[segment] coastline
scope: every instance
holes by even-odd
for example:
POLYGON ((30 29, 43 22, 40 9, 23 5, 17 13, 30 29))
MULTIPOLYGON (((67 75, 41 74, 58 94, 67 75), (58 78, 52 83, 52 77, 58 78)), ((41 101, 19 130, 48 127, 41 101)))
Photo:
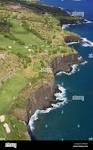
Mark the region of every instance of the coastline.
MULTIPOLYGON (((59 102, 58 100, 54 99, 55 92, 59 90, 60 91, 57 86, 56 84, 55 86, 55 79, 54 79, 56 74, 61 71, 63 71, 63 73, 70 75, 73 73, 74 73, 75 69, 77 66, 77 64, 79 64, 85 61, 83 59, 79 60, 78 61, 78 56, 79 58, 77 51, 76 53, 68 54, 65 55, 65 54, 61 56, 61 52, 57 57, 53 56, 53 60, 51 61, 51 65, 50 65, 52 69, 53 73, 53 75, 51 80, 49 81, 47 80, 46 82, 47 82, 52 85, 53 85, 53 91, 49 90, 48 95, 50 92, 50 94, 49 98, 47 98, 47 102, 43 102, 45 101, 44 96, 43 99, 41 98, 41 103, 39 99, 38 102, 39 100, 39 105, 38 103, 36 104, 36 102, 38 98, 34 98, 36 97, 32 98, 33 92, 30 93, 32 93, 31 95, 31 99, 29 98, 27 106, 27 116, 25 121, 27 122, 28 129, 29 135, 30 133, 31 140, 37 140, 33 134, 34 125, 34 121, 38 119, 38 114, 41 113, 47 113, 52 110, 57 108, 61 106, 59 105, 65 105, 63 104, 67 103, 66 98, 63 98, 65 99, 59 102), (36 105, 35 107, 34 104, 31 104, 30 104, 32 100, 32 103, 34 102, 34 100, 35 99, 35 105, 36 105), (51 84, 52 79, 53 79, 53 84, 51 84), (56 61, 56 63, 52 62, 56 61), (54 65, 53 64, 56 64, 56 66, 54 65), (60 64, 61 61, 61 66, 60 64), (34 108, 31 108, 32 107, 34 108)), ((73 35, 73 33, 69 33, 72 35, 70 36, 69 37, 70 40, 72 36, 72 43, 73 43, 75 39, 76 43, 80 42, 81 39, 80 38, 78 35, 73 35)), ((33 89, 34 93, 34 97, 36 94, 37 96, 37 90, 40 88, 38 87, 35 92, 34 87, 33 89)), ((62 86, 63 90, 64 91, 61 91, 63 94, 64 95, 66 88, 65 90, 62 86)), ((40 97, 41 94, 40 93, 43 93, 44 95, 44 90, 43 92, 39 92, 39 94, 38 96, 40 97)), ((65 41, 67 45, 71 43, 70 41, 69 43, 65 41)), ((46 83, 45 84, 41 85, 40 89, 43 85, 44 87, 46 83)), ((74 24, 72 21, 72 25, 75 25, 75 21, 74 24)), ((62 25, 65 26, 65 23, 62 25)), ((46 97, 47 97, 47 93, 46 95, 45 93, 46 97)), ((64 11, 67 13, 65 10, 64 11)), ((50 88, 51 90, 51 85, 50 88)), ((45 92, 46 93, 46 89, 45 92)))
MULTIPOLYGON (((48 112, 52 109, 51 108, 53 109, 53 106, 55 109, 57 105, 60 106, 60 103, 63 103, 63 105, 65 101, 59 102, 54 99, 54 95, 56 91, 58 91, 57 85, 55 83, 55 76, 58 72, 63 71, 64 73, 71 74, 72 69, 73 69, 72 65, 77 64, 79 64, 84 61, 82 60, 84 59, 78 60, 79 55, 76 50, 73 50, 70 54, 68 53, 70 52, 62 54, 60 51, 58 54, 53 54, 49 57, 47 61, 52 73, 48 73, 46 78, 41 79, 39 83, 37 81, 37 84, 32 86, 33 87, 29 88, 29 97, 25 98, 26 100, 24 104, 25 104, 23 108, 19 108, 15 109, 12 108, 13 110, 12 114, 20 121, 26 122, 25 123, 26 125, 29 130, 28 123, 30 119, 32 115, 33 116, 35 112, 37 113, 40 111, 37 111, 38 109, 42 111, 40 112, 48 112), (46 111, 43 111, 44 110, 46 111)), ((65 43, 66 44, 70 42, 77 42, 81 39, 79 37, 70 33, 69 32, 69 36, 67 33, 65 43)), ((63 87, 63 91, 61 91, 64 95, 64 89, 63 87)), ((33 140, 33 134, 31 139, 33 140)), ((68 47, 67 47, 68 49, 70 48, 68 47)), ((32 134, 32 131, 31 132, 32 134)), ((28 140, 28 137, 27 138, 28 140)))
MULTIPOLYGON (((53 87, 54 89, 51 93, 51 90, 48 91, 48 96, 49 96, 49 92, 51 96, 49 97, 48 98, 47 101, 49 101, 48 105, 44 103, 45 100, 43 96, 43 100, 40 95, 39 96, 41 100, 42 99, 41 104, 41 106, 38 105, 40 105, 40 101, 38 98, 39 103, 35 108, 35 103, 34 105, 32 104, 35 109, 34 111, 30 112, 28 120, 29 120, 28 123, 28 129, 32 131, 30 131, 30 137, 32 133, 32 140, 36 140, 35 136, 33 135, 34 125, 34 121, 38 119, 38 114, 41 113, 47 113, 54 109, 58 108, 59 107, 61 106, 59 105, 65 105, 63 104, 67 103, 66 94, 66 88, 65 90, 63 86, 61 86, 55 85, 55 83, 54 83, 53 87), (50 102, 51 97, 53 99, 55 100, 52 101, 50 102), (54 95, 55 97, 55 99, 54 99, 54 95), (60 97, 60 102, 59 100, 60 97), (55 89, 54 87, 55 86, 55 89)), ((66 73, 64 74, 70 75, 76 72, 77 66, 83 62, 83 60, 78 60, 78 56, 77 54, 73 55, 72 53, 70 62, 67 61, 67 58, 69 61, 69 55, 62 58, 62 59, 58 57, 59 58, 54 59, 58 61, 60 60, 61 64, 61 66, 59 62, 58 64, 59 68, 57 66, 56 67, 58 70, 53 69, 53 73, 54 75, 52 76, 59 75, 56 73, 60 73, 60 71, 62 71, 61 73, 66 73), (65 65, 63 63, 65 59, 66 60, 65 65), (69 65, 67 64, 70 63, 69 65), (63 59, 63 61, 61 60, 63 59)), ((30 106, 31 101, 33 101, 33 100, 29 100, 29 102, 28 106, 30 106)), ((45 94, 47 97, 47 90, 45 90, 45 94)), ((30 111, 32 106, 30 107, 29 108, 28 112, 30 111)), ((37 90, 35 94, 36 96, 37 94, 37 90)), ((44 91, 42 91, 43 95, 44 93, 44 91)), ((50 80, 49 84, 50 83, 52 85, 50 80)), ((42 93, 40 92, 39 92, 39 94, 42 93)), ((55 65, 53 66, 51 67, 54 67, 55 65)), ((52 81, 54 82, 56 81, 52 81)), ((44 84, 43 86, 45 86, 44 84)), ((31 98, 32 99, 32 95, 31 98)), ((57 62, 56 63, 57 65, 57 62)))
MULTIPOLYGON (((65 99, 61 101, 60 99, 60 102, 56 101, 58 99, 54 100, 56 104, 53 104, 53 102, 48 105, 49 106, 43 106, 43 104, 41 109, 38 109, 38 106, 37 108, 32 114, 29 118, 30 118, 29 120, 28 127, 30 135, 31 136, 32 134, 32 140, 37 140, 33 134, 34 126, 34 120, 35 122, 38 118, 38 114, 41 113, 48 113, 52 110, 57 108, 61 106, 59 105, 65 105, 63 104, 67 103, 66 97, 64 98, 64 96, 66 89, 64 89, 63 85, 62 88, 63 90, 61 91, 60 89, 60 88, 59 89, 56 84, 56 88, 54 94, 53 92, 53 98, 55 94, 57 96, 56 94, 61 94, 62 96, 62 93, 63 93, 62 99, 65 99), (59 91, 59 92, 59 93, 55 93, 57 91, 59 91), (60 91, 63 92, 61 93, 60 92, 60 91)), ((76 72, 76 71, 78 64, 84 64, 85 62, 83 59, 83 58, 79 60, 78 57, 79 57, 78 55, 76 62, 73 63, 72 61, 71 63, 67 68, 63 67, 64 68, 62 71, 62 68, 57 71, 58 72, 53 71, 54 76, 55 76, 61 73, 61 74, 63 73, 67 75, 70 75, 76 72)), ((81 41, 81 37, 78 36, 80 35, 72 35, 72 40, 71 41, 73 42, 67 42, 65 41, 68 46, 74 44, 80 43, 81 41)), ((75 22, 71 24, 65 24, 65 22, 62 26, 62 30, 64 30, 70 26, 71 25, 78 25, 83 23, 75 23, 75 22)), ((86 20, 85 24, 86 23, 90 23, 90 21, 86 20)), ((71 36, 69 37, 70 39, 71 37, 71 36)), ((53 66, 52 67, 53 69, 53 66)))

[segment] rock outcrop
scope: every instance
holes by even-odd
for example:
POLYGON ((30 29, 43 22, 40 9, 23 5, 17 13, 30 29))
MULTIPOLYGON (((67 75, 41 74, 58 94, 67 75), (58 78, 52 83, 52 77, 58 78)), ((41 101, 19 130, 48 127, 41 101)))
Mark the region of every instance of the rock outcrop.
MULTIPOLYGON (((72 69, 71 65, 72 66, 73 64, 77 64, 81 62, 82 61, 78 59, 78 52, 71 54, 61 54, 53 56, 54 57, 50 59, 51 61, 49 63, 53 73, 51 75, 49 72, 48 78, 40 80, 41 81, 37 84, 32 88, 31 87, 31 92, 29 97, 26 101, 25 107, 22 110, 21 108, 14 110, 18 112, 16 113, 14 113, 17 119, 24 121, 28 124, 29 121, 31 117, 35 112, 38 108, 40 110, 45 109, 52 106, 50 105, 58 102, 55 99, 54 94, 58 89, 57 90, 57 85, 55 84, 55 80, 54 76, 57 72, 61 71, 70 72, 72 69)), ((31 139, 33 139, 33 135, 32 134, 30 130, 29 132, 29 125, 28 127, 28 131, 31 137, 31 139)))
POLYGON ((77 20, 77 18, 75 19, 76 18, 72 19, 67 18, 69 19, 61 19, 61 26, 65 24, 78 24, 86 22, 85 21, 83 17, 79 17, 77 20))
POLYGON ((81 42, 81 40, 80 36, 74 35, 69 35, 64 37, 64 41, 67 43, 74 42, 81 42))
POLYGON ((51 80, 47 80, 47 82, 45 82, 32 89, 31 94, 31 95, 28 100, 26 112, 27 112, 26 122, 28 122, 31 116, 37 109, 41 109, 39 110, 44 109, 50 107, 52 102, 54 93, 56 88, 54 77, 52 77, 51 80))
POLYGON ((70 72, 71 70, 71 65, 76 64, 78 64, 79 63, 78 58, 78 54, 77 53, 75 54, 69 54, 71 55, 67 54, 69 55, 65 54, 67 55, 62 55, 56 56, 56 57, 52 59, 51 64, 51 68, 53 69, 53 73, 55 74, 59 72, 60 71, 70 72))
POLYGON ((46 79, 48 80, 45 82, 41 82, 43 83, 38 86, 32 89, 31 94, 28 100, 26 112, 27 112, 26 122, 28 122, 31 116, 37 109, 44 109, 51 106, 51 103, 55 103, 54 96, 55 90, 56 92, 57 86, 55 84, 54 76, 57 72, 61 71, 70 72, 72 68, 71 69, 71 65, 79 63, 78 59, 78 55, 77 53, 75 54, 69 54, 56 56, 51 60, 50 65, 53 71, 53 75, 54 74, 50 80, 46 79))

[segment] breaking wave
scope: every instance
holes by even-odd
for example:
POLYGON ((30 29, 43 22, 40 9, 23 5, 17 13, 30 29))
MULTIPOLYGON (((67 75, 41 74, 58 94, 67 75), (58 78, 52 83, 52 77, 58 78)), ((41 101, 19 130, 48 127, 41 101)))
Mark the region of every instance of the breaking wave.
MULTIPOLYGON (((62 25, 62 29, 65 29, 71 26, 80 25, 83 23, 77 23, 75 24, 64 24, 62 25)), ((93 21, 92 21, 85 19, 84 22, 84 24, 89 24, 93 23, 93 21)), ((68 13, 70 13, 69 11, 68 13)))
POLYGON ((59 93, 55 93, 54 95, 56 98, 56 100, 60 100, 61 101, 55 104, 51 104, 51 107, 46 109, 47 110, 36 110, 35 112, 31 117, 29 121, 29 126, 31 131, 33 131, 35 129, 34 125, 34 121, 38 120, 38 115, 42 113, 49 113, 50 111, 60 107, 61 106, 67 103, 66 93, 66 89, 62 86, 58 85, 58 88, 60 92, 59 93))
POLYGON ((72 67, 72 71, 68 73, 64 72, 63 73, 67 75, 71 75, 77 72, 75 71, 78 71, 78 64, 75 64, 70 67, 72 67))
POLYGON ((88 63, 89 62, 85 60, 85 61, 80 64, 83 65, 84 65, 88 63))
POLYGON ((85 23, 93 23, 93 22, 86 19, 85 18, 85 23))
MULTIPOLYGON (((38 115, 42 113, 49 113, 50 111, 60 107, 61 106, 62 106, 67 103, 68 103, 66 93, 66 89, 62 86, 64 85, 58 85, 59 92, 54 94, 54 96, 55 96, 57 101, 60 100, 60 102, 58 102, 55 104, 51 104, 51 107, 46 109, 47 110, 36 110, 36 111, 31 117, 29 121, 29 126, 32 132, 35 128, 34 125, 34 121, 38 120, 38 115)), ((63 74, 70 75, 74 74, 76 71, 79 71, 78 64, 74 64, 73 66, 72 64, 72 71, 68 73, 64 72, 63 71, 56 74, 57 75, 63 74)), ((88 62, 86 61, 85 60, 84 62, 80 64, 84 65, 88 62)), ((78 58, 80 59, 83 57, 81 56, 78 58)))
MULTIPOLYGON (((62 86, 64 85, 58 85, 59 92, 54 94, 55 98, 56 96, 56 101, 60 100, 58 101, 61 101, 56 103, 57 104, 51 104, 51 107, 50 107, 45 110, 39 110, 39 109, 35 111, 35 112, 31 117, 29 121, 29 126, 31 131, 33 131, 35 129, 34 124, 35 121, 38 120, 38 115, 44 113, 49 113, 50 111, 60 107, 61 106, 66 105, 64 104, 68 103, 67 97, 66 94, 66 89, 62 86)), ((68 75, 72 75, 73 74, 77 72, 75 71, 79 71, 78 64, 75 64, 70 67, 72 67, 72 71, 68 73, 67 73, 63 71, 56 74, 57 75, 64 74, 68 75)), ((81 64, 83 65, 87 63, 88 62, 86 61, 81 64)), ((81 56, 77 59, 81 59, 82 57, 81 56)))
POLYGON ((71 72, 67 73, 68 72, 61 71, 56 74, 57 76, 63 74, 67 75, 71 75, 77 72, 75 71, 78 71, 78 64, 75 64, 71 66, 72 68, 71 72))
POLYGON ((82 42, 82 46, 87 47, 93 47, 93 42, 89 40, 86 38, 81 38, 82 42))
POLYGON ((69 27, 71 24, 66 24, 62 25, 62 28, 63 30, 69 27))
MULTIPOLYGON (((60 100, 58 101, 61 101, 56 103, 57 104, 51 104, 51 107, 46 109, 47 110, 36 110, 35 112, 31 117, 29 121, 29 126, 31 131, 33 131, 35 129, 34 125, 34 121, 38 120, 38 115, 42 113, 49 113, 50 111, 60 107, 61 106, 66 105, 64 104, 68 103, 66 95, 66 89, 62 86, 64 85, 58 85, 59 92, 54 94, 55 98, 56 96, 56 101, 60 100)), ((79 65, 76 64, 72 65, 72 71, 68 73, 64 72, 60 72, 56 74, 59 75, 60 73, 63 74, 61 73, 68 75, 70 75, 76 72, 77 70, 78 72, 78 66, 79 65)))

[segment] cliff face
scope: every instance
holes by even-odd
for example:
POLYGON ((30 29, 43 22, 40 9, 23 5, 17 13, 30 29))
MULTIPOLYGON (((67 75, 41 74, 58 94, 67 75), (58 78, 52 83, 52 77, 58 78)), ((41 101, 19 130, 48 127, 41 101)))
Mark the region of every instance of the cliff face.
POLYGON ((31 94, 31 96, 29 97, 26 110, 27 114, 26 121, 28 122, 31 116, 37 109, 41 109, 39 110, 47 108, 51 105, 53 98, 54 93, 56 88, 54 87, 56 87, 55 84, 54 78, 55 77, 51 78, 51 82, 50 80, 44 83, 38 87, 37 87, 34 89, 32 89, 31 94))
MULTIPOLYGON (((47 78, 47 82, 43 82, 42 85, 39 86, 32 89, 30 97, 29 97, 26 109, 27 114, 26 121, 28 122, 31 116, 37 109, 44 109, 50 106, 53 101, 54 103, 53 98, 54 100, 54 95, 55 91, 57 88, 55 84, 54 76, 49 81, 47 78)), ((78 63, 78 54, 72 54, 68 55, 63 55, 63 56, 61 55, 54 57, 50 63, 50 65, 53 71, 54 75, 57 73, 57 72, 61 71, 70 72, 71 70, 71 65, 74 64, 78 63)))
MULTIPOLYGON (((29 97, 26 102, 25 108, 21 110, 21 109, 15 111, 19 112, 15 114, 18 116, 16 116, 19 120, 23 120, 24 121, 28 124, 29 121, 31 117, 35 112, 38 108, 40 110, 45 109, 51 106, 52 103, 56 103, 57 102, 54 98, 54 94, 57 89, 57 87, 55 83, 54 75, 58 72, 61 71, 70 72, 71 70, 71 65, 76 64, 81 62, 79 61, 78 60, 78 53, 73 53, 75 54, 70 54, 62 55, 62 54, 54 56, 51 60, 52 61, 48 63, 50 63, 50 67, 52 68, 53 72, 53 74, 49 74, 49 78, 46 79, 41 81, 41 82, 31 89, 31 92, 29 97)), ((31 132, 30 135, 32 139, 33 137, 32 133, 31 132)), ((29 128, 28 129, 29 131, 29 128)))
POLYGON ((54 75, 55 74, 60 71, 70 72, 71 70, 71 65, 79 63, 78 58, 78 54, 71 54, 69 55, 60 55, 55 57, 51 62, 51 66, 53 70, 54 75))
POLYGON ((81 38, 79 36, 73 35, 69 35, 64 37, 64 41, 67 43, 72 42, 81 42, 81 38))
POLYGON ((80 17, 73 19, 73 16, 72 19, 61 19, 61 25, 68 24, 76 24, 83 23, 85 21, 84 18, 80 18, 82 17, 78 18, 80 17))

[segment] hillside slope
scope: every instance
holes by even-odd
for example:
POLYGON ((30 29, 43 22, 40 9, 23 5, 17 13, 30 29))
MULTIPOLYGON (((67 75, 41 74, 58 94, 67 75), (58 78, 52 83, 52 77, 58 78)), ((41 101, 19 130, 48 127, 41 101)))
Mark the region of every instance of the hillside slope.
POLYGON ((75 49, 68 47, 65 41, 66 36, 72 36, 79 37, 73 33, 67 32, 63 30, 60 25, 60 21, 64 20, 72 22, 83 21, 79 18, 70 17, 67 13, 56 8, 51 9, 47 6, 42 6, 36 3, 32 3, 30 4, 26 2, 20 2, 20 4, 12 0, 8 1, 4 1, 0 0, 0 118, 3 114, 4 120, 0 122, 0 139, 11 140, 30 140, 28 133, 27 128, 25 121, 26 109, 29 97, 31 97, 31 91, 36 88, 40 87, 40 85, 45 83, 50 82, 50 80, 54 79, 53 70, 50 64, 51 60, 58 56, 66 56, 71 55, 72 60, 74 54, 77 55, 77 53, 75 49), (4 122, 8 124, 10 131, 9 134, 4 126, 4 122))

